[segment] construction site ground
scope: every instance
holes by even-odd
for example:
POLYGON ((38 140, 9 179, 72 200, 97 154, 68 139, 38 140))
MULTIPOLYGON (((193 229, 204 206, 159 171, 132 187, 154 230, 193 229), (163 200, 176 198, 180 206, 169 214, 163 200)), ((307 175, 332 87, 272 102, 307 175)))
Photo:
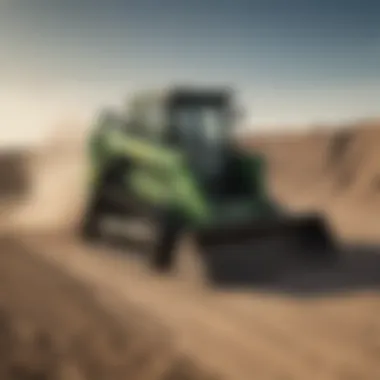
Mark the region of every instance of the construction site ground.
MULTIPOLYGON (((76 205, 76 185, 70 181, 76 176, 75 154, 45 161, 48 153, 44 153, 45 159, 37 158, 27 167, 37 185, 24 203, 8 201, 2 210, 2 236, 0 240, 0 379, 156 379, 167 380, 182 379, 295 380, 299 379, 332 380, 380 380, 380 255, 377 247, 350 248, 338 264, 315 267, 294 266, 278 279, 261 283, 228 284, 228 286, 204 289, 175 275, 164 277, 150 274, 144 264, 144 257, 134 252, 107 245, 87 246, 64 226, 75 219, 76 213, 66 213, 76 205), (53 229, 58 224, 63 228, 53 229)), ((299 156, 291 158, 283 152, 297 153, 295 148, 310 145, 310 137, 287 149, 284 141, 275 153, 267 153, 272 159, 271 182, 276 193, 295 208, 310 206, 325 210, 341 237, 360 236, 374 246, 378 229, 370 220, 376 221, 378 199, 375 173, 373 178, 359 170, 351 185, 342 190, 337 167, 332 175, 315 159, 311 161, 304 177, 305 167, 300 167, 299 156), (286 181, 281 176, 283 172, 276 165, 284 165, 284 156, 288 165, 286 181), (295 195, 297 184, 303 184, 302 190, 295 195), (362 210, 356 218, 354 210, 362 210)), ((308 153, 322 155, 319 134, 308 153)), ((268 152, 273 141, 259 146, 268 152)), ((364 137, 356 137, 355 153, 364 137)), ((225 268, 232 272, 239 268, 225 268)))

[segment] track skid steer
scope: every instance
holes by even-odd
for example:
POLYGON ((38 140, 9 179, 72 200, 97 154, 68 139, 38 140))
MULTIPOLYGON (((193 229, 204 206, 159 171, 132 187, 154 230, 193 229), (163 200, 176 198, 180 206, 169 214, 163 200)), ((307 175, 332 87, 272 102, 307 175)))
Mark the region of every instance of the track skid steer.
MULTIPOLYGON (((156 270, 165 271, 174 268, 180 252, 183 237, 192 236, 194 252, 206 267, 210 278, 216 280, 218 271, 222 272, 234 262, 253 276, 264 276, 266 271, 264 263, 269 263, 271 268, 285 261, 288 253, 311 258, 331 258, 336 256, 337 247, 326 223, 320 215, 287 215, 270 196, 266 187, 266 167, 264 158, 255 152, 247 153, 237 147, 232 138, 234 109, 231 92, 227 89, 172 88, 166 91, 139 95, 132 102, 128 117, 111 112, 104 113, 99 119, 90 141, 90 161, 93 175, 90 190, 92 201, 88 203, 83 225, 83 235, 89 239, 98 238, 102 235, 104 220, 108 218, 118 218, 124 221, 145 220, 152 230, 148 253, 149 265, 156 270)), ((135 238, 137 233, 129 233, 129 238, 135 238)), ((128 236, 128 227, 121 230, 128 236)))

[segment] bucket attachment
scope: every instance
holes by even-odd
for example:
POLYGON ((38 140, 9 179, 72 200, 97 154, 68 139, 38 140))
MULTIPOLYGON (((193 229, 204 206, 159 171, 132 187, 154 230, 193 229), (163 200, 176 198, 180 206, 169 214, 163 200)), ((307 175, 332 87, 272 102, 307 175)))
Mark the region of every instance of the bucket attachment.
POLYGON ((291 239, 301 247, 313 249, 320 249, 324 248, 329 249, 333 248, 334 244, 330 232, 323 220, 317 216, 307 216, 299 218, 294 217, 285 219, 255 221, 242 225, 226 226, 215 228, 204 229, 197 232, 196 237, 197 243, 202 247, 206 249, 213 247, 228 246, 233 246, 256 241, 258 239, 291 239))
POLYGON ((197 232, 194 237, 211 281, 217 280, 227 272, 235 267, 238 276, 249 276, 260 279, 278 275, 280 271, 285 270, 289 265, 293 265, 295 260, 299 261, 305 259, 319 260, 326 261, 335 258, 338 251, 334 240, 324 220, 318 215, 308 215, 299 217, 286 217, 282 219, 254 221, 243 225, 205 229, 197 232))

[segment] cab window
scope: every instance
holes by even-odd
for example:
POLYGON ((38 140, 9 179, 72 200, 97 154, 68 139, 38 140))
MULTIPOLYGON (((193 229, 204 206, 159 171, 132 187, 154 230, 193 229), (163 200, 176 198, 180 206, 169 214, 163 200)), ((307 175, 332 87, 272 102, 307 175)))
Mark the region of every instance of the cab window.
POLYGON ((160 102, 151 100, 147 101, 140 101, 135 103, 130 113, 129 127, 128 129, 132 132, 142 137, 150 139, 156 141, 161 141, 165 124, 164 110, 162 108, 160 102))

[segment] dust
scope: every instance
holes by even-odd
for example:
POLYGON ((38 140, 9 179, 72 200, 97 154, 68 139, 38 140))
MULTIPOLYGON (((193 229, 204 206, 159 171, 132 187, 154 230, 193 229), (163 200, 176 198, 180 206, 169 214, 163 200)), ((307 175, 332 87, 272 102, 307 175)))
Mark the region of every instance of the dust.
POLYGON ((55 136, 49 142, 35 150, 27 149, 17 151, 3 152, 0 156, 0 169, 5 166, 3 183, 8 183, 8 187, 13 186, 10 190, 13 194, 12 198, 3 191, 0 195, 0 227, 3 231, 19 229, 17 230, 71 229, 78 219, 85 196, 86 188, 86 162, 84 142, 72 133, 55 136), (24 185, 22 193, 20 189, 15 197, 16 186, 20 187, 20 183, 24 185), (17 175, 16 185, 11 179, 17 175))

